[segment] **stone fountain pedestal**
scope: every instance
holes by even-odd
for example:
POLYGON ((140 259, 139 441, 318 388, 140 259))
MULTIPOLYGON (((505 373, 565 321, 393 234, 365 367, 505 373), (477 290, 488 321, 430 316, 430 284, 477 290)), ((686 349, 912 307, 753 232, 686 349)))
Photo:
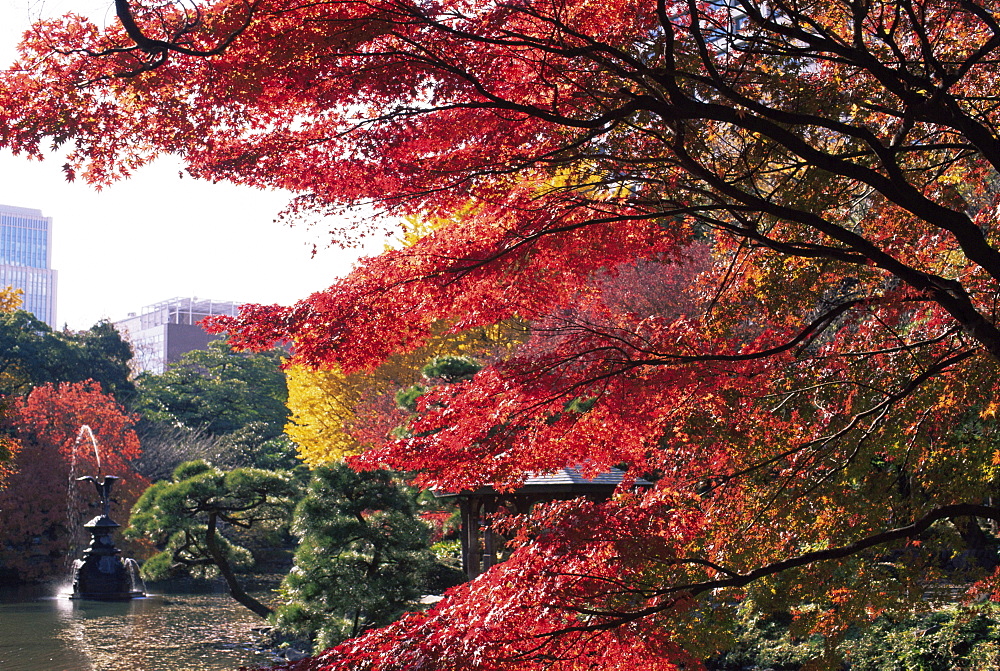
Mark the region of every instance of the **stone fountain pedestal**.
POLYGON ((74 577, 72 598, 79 599, 112 600, 124 600, 145 596, 144 586, 138 572, 138 566, 134 559, 121 557, 121 551, 115 547, 112 534, 120 525, 109 517, 111 487, 118 478, 114 476, 106 476, 101 482, 91 475, 79 479, 93 481, 104 505, 104 513, 87 522, 84 526, 92 535, 91 541, 82 558, 74 561, 74 577))
POLYGON ((144 587, 138 575, 138 568, 134 560, 121 558, 121 550, 115 547, 111 534, 120 525, 102 514, 84 525, 93 535, 90 544, 83 554, 83 558, 74 562, 74 578, 72 598, 108 600, 122 600, 145 596, 144 587))

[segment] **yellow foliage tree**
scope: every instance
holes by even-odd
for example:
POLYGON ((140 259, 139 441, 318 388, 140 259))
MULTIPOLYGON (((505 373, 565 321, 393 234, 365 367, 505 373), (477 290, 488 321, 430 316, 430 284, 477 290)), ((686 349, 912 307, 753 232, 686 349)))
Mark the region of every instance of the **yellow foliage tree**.
POLYGON ((20 308, 22 305, 23 290, 10 287, 0 288, 0 312, 11 312, 20 308))
POLYGON ((345 374, 340 369, 316 370, 294 365, 287 371, 288 403, 291 415, 285 431, 298 446, 299 454, 308 466, 313 467, 342 460, 346 457, 362 452, 367 446, 363 436, 364 431, 397 424, 405 418, 405 413, 396 409, 393 398, 396 391, 419 382, 421 378, 420 370, 431 358, 444 355, 467 356, 477 359, 494 358, 520 341, 520 330, 516 325, 501 324, 449 334, 445 325, 440 326, 438 334, 425 345, 413 351, 396 355, 372 372, 345 374))
MULTIPOLYGON (((8 286, 4 288, 0 288, 0 312, 12 312, 20 308, 23 302, 22 298, 23 294, 23 290, 8 286)), ((15 376, 9 371, 0 371, 0 387, 5 388, 9 386, 9 382, 15 376)), ((5 459, 4 443, 0 442, 0 461, 5 459)), ((0 415, 3 414, 4 406, 0 404, 0 415)))
MULTIPOLYGON (((11 312, 20 308, 22 303, 23 290, 10 287, 0 288, 0 312, 11 312)), ((2 480, 9 472, 6 467, 10 462, 18 445, 8 438, 0 436, 0 486, 2 486, 2 480)), ((0 398, 0 416, 6 414, 7 407, 4 399, 0 398)), ((5 376, 10 376, 8 372, 1 372, 0 377, 0 384, 5 376)))

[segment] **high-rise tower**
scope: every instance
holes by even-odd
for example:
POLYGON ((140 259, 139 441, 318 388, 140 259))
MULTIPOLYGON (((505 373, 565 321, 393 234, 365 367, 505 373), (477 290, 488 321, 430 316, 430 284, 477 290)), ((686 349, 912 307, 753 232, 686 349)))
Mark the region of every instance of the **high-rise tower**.
POLYGON ((51 255, 52 225, 51 218, 42 216, 41 210, 0 205, 0 288, 9 286, 23 290, 23 308, 51 327, 56 328, 56 295, 57 271, 51 269, 51 255))

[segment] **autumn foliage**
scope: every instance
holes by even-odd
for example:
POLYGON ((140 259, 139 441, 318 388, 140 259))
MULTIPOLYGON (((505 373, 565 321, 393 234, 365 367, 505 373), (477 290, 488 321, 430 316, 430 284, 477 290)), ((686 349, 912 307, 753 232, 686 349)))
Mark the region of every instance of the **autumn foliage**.
POLYGON ((290 212, 341 215, 347 233, 367 233, 360 214, 433 222, 406 246, 363 261, 349 275, 292 307, 248 306, 237 319, 218 320, 236 346, 263 349, 282 339, 293 343, 296 363, 352 376, 432 343, 443 323, 455 334, 514 320, 527 326, 529 337, 469 380, 441 386, 423 397, 405 439, 379 438, 353 463, 415 470, 418 484, 443 488, 514 487, 529 473, 578 464, 593 474, 617 465, 629 474, 619 494, 608 502, 570 501, 493 522, 515 539, 512 557, 425 613, 347 643, 298 668, 571 669, 693 667, 728 645, 732 622, 752 612, 791 612, 801 630, 826 637, 825 667, 835 667, 839 636, 879 615, 922 605, 928 589, 945 584, 972 585, 969 595, 996 593, 997 450, 1000 260, 996 212, 1000 201, 1000 4, 991 0, 819 0, 810 3, 676 2, 332 0, 304 5, 275 0, 206 3, 199 11, 121 0, 118 23, 103 32, 75 16, 39 23, 22 46, 21 68, 0 78, 4 96, 19 103, 1 110, 0 144, 35 155, 47 140, 67 147, 66 174, 104 184, 162 152, 181 155, 193 176, 292 191, 290 212), (634 494, 626 481, 642 475, 656 485, 634 494))
MULTIPOLYGON (((11 462, 19 447, 16 441, 7 436, 0 435, 0 488, 2 488, 6 478, 11 472, 11 462)), ((0 287, 0 312, 8 312, 16 310, 21 306, 23 291, 9 287, 0 287)), ((0 399, 0 418, 8 411, 8 404, 0 399)), ((6 373, 0 373, 0 381, 6 377, 6 373)))
POLYGON ((102 511, 95 505, 97 496, 88 483, 77 483, 73 478, 85 475, 115 475, 122 478, 115 490, 112 517, 126 522, 130 507, 149 483, 129 466, 128 460, 139 456, 139 444, 132 427, 135 420, 95 383, 62 383, 37 387, 28 396, 14 400, 4 424, 22 446, 13 463, 15 471, 0 494, 0 507, 3 523, 0 527, 0 567, 9 576, 24 580, 49 579, 67 576, 70 562, 77 557, 89 541, 89 535, 79 526, 102 511), (98 444, 100 463, 88 435, 81 437, 82 425, 89 426, 98 444))
POLYGON ((500 357, 514 346, 524 334, 510 323, 455 333, 448 333, 445 325, 439 325, 426 344, 410 352, 401 352, 389 358, 374 370, 346 373, 338 366, 323 370, 316 370, 304 365, 290 367, 286 372, 291 416, 285 432, 293 439, 304 462, 312 467, 340 461, 347 457, 359 454, 384 440, 393 430, 405 425, 411 414, 397 406, 395 393, 424 380, 419 371, 431 357, 446 355, 469 356, 487 360, 500 357))

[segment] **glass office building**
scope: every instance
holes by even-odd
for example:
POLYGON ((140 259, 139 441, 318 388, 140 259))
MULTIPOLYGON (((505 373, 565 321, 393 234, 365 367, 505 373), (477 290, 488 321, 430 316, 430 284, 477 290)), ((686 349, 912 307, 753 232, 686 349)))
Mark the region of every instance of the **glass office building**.
POLYGON ((23 290, 23 308, 51 327, 56 328, 56 292, 57 272, 51 269, 52 218, 42 216, 41 210, 0 205, 0 287, 13 287, 23 290))

